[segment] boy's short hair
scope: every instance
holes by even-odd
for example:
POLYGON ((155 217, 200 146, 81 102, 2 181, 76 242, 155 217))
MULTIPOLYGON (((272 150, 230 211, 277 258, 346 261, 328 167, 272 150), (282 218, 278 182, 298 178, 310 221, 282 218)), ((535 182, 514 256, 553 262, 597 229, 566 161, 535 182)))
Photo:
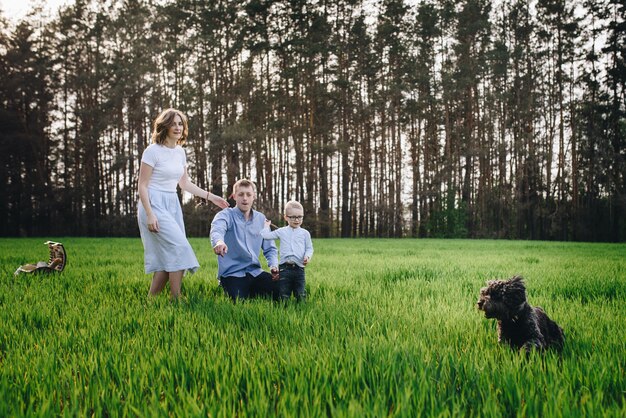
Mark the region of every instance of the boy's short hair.
POLYGON ((257 190, 256 187, 255 183, 250 180, 246 179, 239 179, 233 186, 233 195, 237 193, 237 189, 240 187, 251 187, 256 195, 257 190))
POLYGON ((300 209, 303 211, 304 211, 302 204, 295 200, 291 200, 285 204, 284 211, 285 215, 287 214, 287 210, 291 208, 295 208, 300 209))

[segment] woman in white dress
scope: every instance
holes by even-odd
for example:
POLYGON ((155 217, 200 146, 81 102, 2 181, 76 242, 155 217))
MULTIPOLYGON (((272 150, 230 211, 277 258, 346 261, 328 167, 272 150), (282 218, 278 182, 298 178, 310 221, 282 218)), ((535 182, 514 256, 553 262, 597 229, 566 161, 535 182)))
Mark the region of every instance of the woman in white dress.
POLYGON ((186 139, 188 132, 187 118, 183 113, 175 109, 166 109, 155 119, 152 136, 153 143, 146 148, 142 156, 138 185, 139 200, 138 207, 138 222, 144 250, 145 273, 153 273, 149 295, 156 295, 162 291, 169 280, 172 298, 177 298, 180 293, 182 278, 185 271, 195 272, 200 266, 186 236, 181 207, 176 191, 177 184, 185 191, 206 199, 223 209, 229 206, 226 200, 202 189, 190 181, 187 172, 187 164, 185 150, 180 146, 186 139))

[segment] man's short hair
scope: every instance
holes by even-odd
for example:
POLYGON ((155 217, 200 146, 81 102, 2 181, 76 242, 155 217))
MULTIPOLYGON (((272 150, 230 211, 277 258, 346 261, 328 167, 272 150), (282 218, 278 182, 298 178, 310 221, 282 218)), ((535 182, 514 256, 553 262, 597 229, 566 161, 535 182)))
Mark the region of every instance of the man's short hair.
POLYGON ((251 187, 256 195, 257 190, 256 187, 255 183, 250 180, 246 179, 239 179, 233 186, 233 195, 236 194, 239 187, 251 187))
POLYGON ((286 203, 284 209, 285 215, 287 214, 287 210, 293 208, 299 209, 303 211, 304 211, 302 204, 295 200, 291 200, 286 203))

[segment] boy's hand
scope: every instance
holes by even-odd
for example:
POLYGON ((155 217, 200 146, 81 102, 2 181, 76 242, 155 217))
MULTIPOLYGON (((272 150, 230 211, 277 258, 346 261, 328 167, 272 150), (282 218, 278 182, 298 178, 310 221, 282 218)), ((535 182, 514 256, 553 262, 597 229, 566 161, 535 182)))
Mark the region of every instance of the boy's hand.
POLYGON ((272 220, 266 219, 264 225, 265 228, 270 229, 271 221, 272 220))
POLYGON ((308 257, 304 257, 303 262, 303 263, 306 267, 307 263, 308 265, 309 259, 308 257))
POLYGON ((270 269, 273 281, 276 281, 280 279, 280 275, 279 270, 277 267, 271 267, 270 269))

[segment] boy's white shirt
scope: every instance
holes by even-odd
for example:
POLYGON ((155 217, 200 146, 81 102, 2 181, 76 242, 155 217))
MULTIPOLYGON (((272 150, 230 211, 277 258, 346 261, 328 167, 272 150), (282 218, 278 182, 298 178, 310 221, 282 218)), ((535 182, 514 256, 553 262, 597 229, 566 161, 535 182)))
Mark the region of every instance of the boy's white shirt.
POLYGON ((265 226, 260 235, 265 239, 272 239, 270 240, 280 239, 280 259, 279 264, 287 262, 293 262, 297 264, 301 267, 304 267, 304 258, 306 257, 310 261, 313 254, 313 247, 310 233, 305 229, 301 227, 294 228, 287 226, 279 228, 272 232, 269 226, 265 226))

